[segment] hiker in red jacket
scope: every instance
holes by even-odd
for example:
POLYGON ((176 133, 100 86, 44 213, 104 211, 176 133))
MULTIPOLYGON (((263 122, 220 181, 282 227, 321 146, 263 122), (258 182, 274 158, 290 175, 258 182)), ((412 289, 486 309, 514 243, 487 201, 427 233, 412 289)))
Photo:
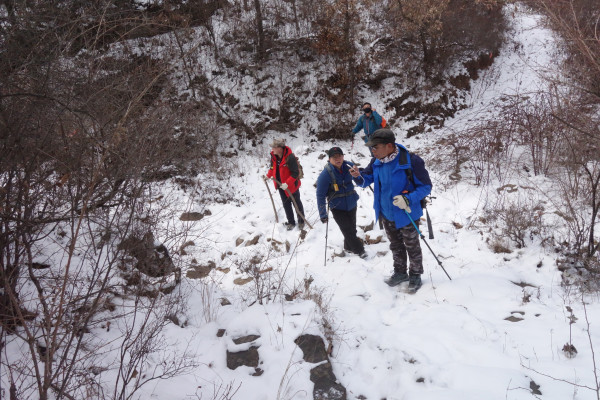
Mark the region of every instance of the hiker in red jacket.
POLYGON ((304 222, 302 215, 304 215, 304 211, 300 196, 299 188, 301 184, 299 177, 299 168, 297 160, 290 148, 286 146, 284 139, 275 139, 271 145, 271 167, 266 175, 265 179, 274 179, 275 188, 278 189, 283 205, 287 219, 286 226, 287 230, 291 230, 295 227, 296 223, 294 218, 293 205, 288 193, 291 193, 298 207, 297 214, 298 224, 299 228, 303 230, 304 222), (298 215, 298 210, 302 214, 298 215))

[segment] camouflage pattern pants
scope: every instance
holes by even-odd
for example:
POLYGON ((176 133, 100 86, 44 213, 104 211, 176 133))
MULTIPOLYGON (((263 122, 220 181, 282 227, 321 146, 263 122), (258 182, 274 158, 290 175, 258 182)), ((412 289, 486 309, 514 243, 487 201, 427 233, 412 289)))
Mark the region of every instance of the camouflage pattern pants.
MULTIPOLYGON (((394 222, 387 219, 381 215, 381 219, 390 243, 390 247, 393 257, 393 262, 394 272, 403 273, 407 273, 407 268, 408 258, 410 261, 410 266, 409 273, 412 275, 423 273, 423 267, 422 254, 419 235, 412 223, 397 230, 394 222)), ((417 226, 420 224, 416 221, 417 226)))

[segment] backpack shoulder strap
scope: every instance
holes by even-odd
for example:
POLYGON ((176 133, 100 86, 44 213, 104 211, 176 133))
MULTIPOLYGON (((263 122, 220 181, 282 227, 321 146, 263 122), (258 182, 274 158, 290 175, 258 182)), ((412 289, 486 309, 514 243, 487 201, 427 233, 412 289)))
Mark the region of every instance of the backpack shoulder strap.
POLYGON ((332 185, 335 189, 336 182, 337 184, 335 177, 333 170, 333 169, 330 163, 327 163, 326 165, 326 169, 328 172, 331 179, 331 187, 332 185))
MULTIPOLYGON (((413 173, 421 183, 428 185, 433 186, 428 172, 425 166, 425 162, 421 157, 416 154, 411 153, 410 155, 411 169, 413 173)), ((414 184, 414 177, 413 182, 414 184)))
MULTIPOLYGON (((399 147, 399 154, 398 161, 400 166, 403 166, 408 164, 408 168, 405 169, 405 172, 409 181, 413 186, 414 188, 414 181, 413 174, 410 161, 411 161, 408 150, 402 147, 399 147)), ((412 155, 413 154, 410 154, 411 157, 412 155)))

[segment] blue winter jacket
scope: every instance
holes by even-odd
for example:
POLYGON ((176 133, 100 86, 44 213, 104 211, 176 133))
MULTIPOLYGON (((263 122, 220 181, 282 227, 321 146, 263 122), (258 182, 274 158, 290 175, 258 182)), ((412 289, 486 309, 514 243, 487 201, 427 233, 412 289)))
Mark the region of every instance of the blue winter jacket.
POLYGON ((359 197, 354 188, 353 179, 349 172, 350 167, 354 165, 353 163, 344 161, 342 165, 342 172, 328 162, 331 167, 333 173, 339 190, 335 192, 332 185, 332 180, 326 166, 317 179, 317 185, 316 192, 317 202, 320 218, 327 218, 327 211, 326 200, 329 199, 329 207, 332 209, 337 209, 349 211, 357 207, 357 201, 359 197))
MULTIPOLYGON (((407 157, 407 163, 403 165, 399 164, 400 152, 394 160, 384 164, 380 160, 376 160, 373 164, 373 169, 372 174, 362 172, 360 177, 355 178, 355 182, 362 187, 366 187, 374 182, 374 208, 377 220, 381 214, 387 219, 395 222, 396 228, 399 229, 412 223, 404 211, 393 204, 394 196, 402 194, 404 190, 408 192, 403 194, 409 199, 410 215, 415 222, 423 215, 423 211, 419 201, 431 193, 431 185, 421 182, 413 172, 414 187, 410 181, 406 173, 406 169, 411 168, 410 161, 410 157, 407 157)), ((396 144, 400 148, 406 149, 403 146, 396 144)))
POLYGON ((363 129, 365 134, 364 141, 367 142, 370 137, 376 130, 381 129, 382 118, 377 112, 373 110, 370 117, 368 117, 364 114, 360 116, 355 126, 352 130, 353 133, 356 133, 363 129))

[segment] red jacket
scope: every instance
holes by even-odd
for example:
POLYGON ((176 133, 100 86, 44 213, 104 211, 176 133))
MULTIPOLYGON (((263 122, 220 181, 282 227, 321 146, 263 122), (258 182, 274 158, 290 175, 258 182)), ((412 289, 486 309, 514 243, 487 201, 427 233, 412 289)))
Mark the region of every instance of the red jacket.
MULTIPOLYGON (((280 183, 287 183, 289 192, 292 193, 296 192, 301 185, 301 181, 297 179, 299 172, 298 163, 290 148, 285 146, 282 158, 278 165, 278 157, 271 151, 271 166, 267 174, 268 177, 277 179, 277 168, 279 168, 280 183)), ((275 188, 278 189, 278 184, 274 181, 275 188)), ((289 197, 287 190, 285 194, 289 197)))

